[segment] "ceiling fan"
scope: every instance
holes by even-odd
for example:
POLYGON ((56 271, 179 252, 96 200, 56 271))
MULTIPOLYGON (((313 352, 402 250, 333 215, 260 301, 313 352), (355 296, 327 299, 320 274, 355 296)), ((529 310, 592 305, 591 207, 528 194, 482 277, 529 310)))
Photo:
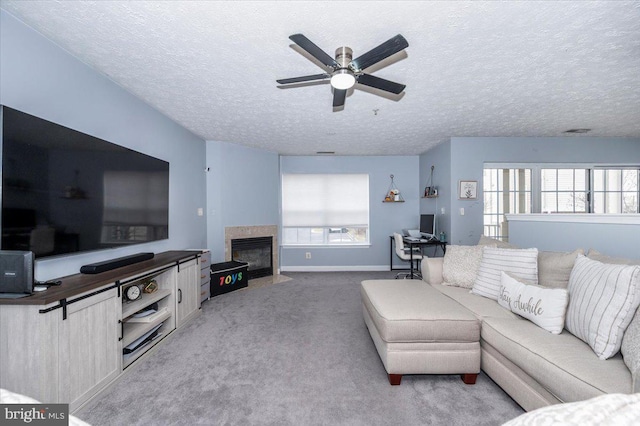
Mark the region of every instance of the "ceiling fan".
POLYGON ((378 46, 356 58, 352 59, 352 50, 348 47, 340 47, 335 51, 335 60, 302 34, 295 34, 288 37, 295 43, 327 67, 329 72, 312 75, 276 80, 280 84, 285 85, 304 82, 330 79, 330 84, 334 88, 333 107, 342 107, 345 102, 347 91, 357 83, 395 94, 400 94, 406 86, 362 72, 367 68, 408 47, 408 43, 402 35, 397 35, 378 46))

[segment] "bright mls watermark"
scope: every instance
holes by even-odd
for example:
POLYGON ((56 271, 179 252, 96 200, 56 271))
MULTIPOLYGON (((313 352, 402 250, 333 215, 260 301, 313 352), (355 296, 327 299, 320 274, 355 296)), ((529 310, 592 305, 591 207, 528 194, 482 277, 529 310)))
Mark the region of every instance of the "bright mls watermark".
POLYGON ((69 417, 69 404, 0 404, 0 425, 21 425, 58 426, 67 426, 69 417))

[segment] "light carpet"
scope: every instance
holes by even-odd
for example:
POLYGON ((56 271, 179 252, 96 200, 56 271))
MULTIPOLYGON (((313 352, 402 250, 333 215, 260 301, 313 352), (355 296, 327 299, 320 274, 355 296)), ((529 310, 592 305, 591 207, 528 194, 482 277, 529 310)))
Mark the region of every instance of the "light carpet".
POLYGON ((404 375, 401 386, 391 386, 363 320, 359 289, 360 282, 365 279, 383 279, 395 276, 390 272, 331 272, 327 273, 286 273, 292 280, 271 285, 241 290, 215 297, 203 304, 201 315, 167 338, 150 356, 128 369, 123 377, 75 414, 93 425, 430 425, 498 425, 523 413, 522 409, 482 372, 475 385, 465 385, 458 375, 404 375))

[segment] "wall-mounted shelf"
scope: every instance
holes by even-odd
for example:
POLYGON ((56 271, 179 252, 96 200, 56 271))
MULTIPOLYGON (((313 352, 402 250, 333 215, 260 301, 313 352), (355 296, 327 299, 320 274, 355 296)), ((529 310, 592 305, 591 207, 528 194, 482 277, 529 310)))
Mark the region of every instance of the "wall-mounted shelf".
POLYGON ((429 178, 425 187, 425 190, 423 195, 422 198, 437 198, 438 196, 438 191, 437 186, 434 186, 432 182, 433 182, 433 175, 435 167, 436 166, 432 165, 429 178))
POLYGON ((384 203, 390 203, 405 202, 399 190, 396 186, 394 182, 394 176, 392 173, 390 176, 391 182, 388 190, 387 191, 383 200, 384 203))

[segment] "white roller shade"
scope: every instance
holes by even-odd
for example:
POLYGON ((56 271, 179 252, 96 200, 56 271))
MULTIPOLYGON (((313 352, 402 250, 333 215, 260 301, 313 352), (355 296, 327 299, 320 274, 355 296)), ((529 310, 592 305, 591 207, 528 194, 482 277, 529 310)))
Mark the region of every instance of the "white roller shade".
POLYGON ((369 220, 369 176, 365 174, 284 174, 282 178, 282 213, 283 227, 345 227, 368 226, 369 220))

